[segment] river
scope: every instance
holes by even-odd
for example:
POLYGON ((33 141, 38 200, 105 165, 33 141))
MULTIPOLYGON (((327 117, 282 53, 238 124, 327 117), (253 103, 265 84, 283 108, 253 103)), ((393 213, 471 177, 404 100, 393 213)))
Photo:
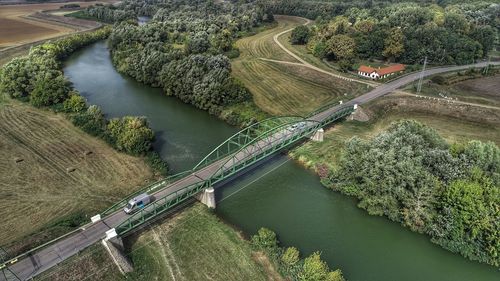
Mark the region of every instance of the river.
MULTIPOLYGON (((358 208, 354 199, 323 188, 318 177, 283 155, 278 155, 217 190, 217 214, 226 221, 240 228, 249 235, 255 233, 262 225, 276 231, 284 246, 296 246, 304 255, 320 250, 324 258, 332 268, 340 267, 349 281, 385 281, 396 280, 419 281, 479 281, 500 280, 500 272, 493 267, 469 261, 461 256, 449 252, 430 242, 427 236, 414 233, 382 217, 369 216, 365 211, 358 208)), ((127 115, 142 115, 147 117, 156 135, 155 147, 175 173, 191 168, 211 150, 237 130, 203 111, 194 108, 181 102, 176 98, 164 96, 161 91, 141 84, 116 72, 112 65, 105 42, 98 42, 76 53, 67 60, 64 72, 90 104, 98 104, 109 118, 127 115)))

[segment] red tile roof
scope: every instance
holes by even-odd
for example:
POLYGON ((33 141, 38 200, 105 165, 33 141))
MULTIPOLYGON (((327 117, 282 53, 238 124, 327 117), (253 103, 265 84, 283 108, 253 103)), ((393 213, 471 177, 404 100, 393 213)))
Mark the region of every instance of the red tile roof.
POLYGON ((381 76, 388 74, 405 70, 405 66, 402 64, 396 64, 384 68, 380 68, 378 69, 363 65, 361 65, 358 69, 358 71, 369 73, 375 72, 379 74, 381 76))
POLYGON ((402 64, 396 64, 378 70, 377 73, 381 76, 392 73, 397 72, 403 71, 405 70, 405 66, 402 64))
POLYGON ((363 65, 361 65, 358 70, 359 71, 367 73, 371 73, 375 71, 375 69, 371 67, 363 65))

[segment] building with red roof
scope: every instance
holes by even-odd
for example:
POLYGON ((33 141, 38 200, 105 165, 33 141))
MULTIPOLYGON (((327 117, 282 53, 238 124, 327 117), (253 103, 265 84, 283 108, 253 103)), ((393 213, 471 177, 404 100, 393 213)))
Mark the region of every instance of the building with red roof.
POLYGON ((405 69, 405 65, 401 64, 395 64, 390 66, 382 68, 373 68, 369 66, 361 65, 358 69, 358 75, 368 78, 374 79, 379 79, 386 78, 396 73, 400 73, 404 71, 405 69))

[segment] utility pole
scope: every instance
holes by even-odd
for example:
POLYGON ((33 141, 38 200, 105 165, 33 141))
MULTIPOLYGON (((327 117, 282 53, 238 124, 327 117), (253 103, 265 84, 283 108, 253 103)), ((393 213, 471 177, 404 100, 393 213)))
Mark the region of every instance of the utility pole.
POLYGON ((489 55, 488 58, 488 62, 486 66, 483 71, 483 74, 486 75, 487 75, 487 74, 489 70, 491 59, 491 55, 489 55))
POLYGON ((417 94, 420 94, 425 71, 427 63, 427 55, 424 60, 423 68, 422 69, 419 80, 417 88, 417 94))

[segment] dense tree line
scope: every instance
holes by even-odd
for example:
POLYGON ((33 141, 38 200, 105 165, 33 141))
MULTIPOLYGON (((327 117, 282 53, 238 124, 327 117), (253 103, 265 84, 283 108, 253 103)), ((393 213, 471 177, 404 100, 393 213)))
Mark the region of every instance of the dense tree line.
POLYGON ((108 41, 113 61, 119 71, 128 75, 141 82, 157 87, 162 87, 167 95, 177 96, 183 101, 214 114, 219 115, 224 107, 251 99, 248 90, 231 76, 231 66, 228 57, 234 52, 233 41, 243 33, 248 32, 270 17, 259 7, 250 3, 235 4, 223 2, 216 5, 213 1, 200 0, 196 1, 170 0, 158 2, 152 1, 150 5, 155 12, 151 22, 141 26, 129 21, 116 23, 108 41))
MULTIPOLYGON (((410 64, 422 63, 424 57, 428 57, 428 61, 433 64, 466 64, 485 57, 494 47, 498 32, 497 28, 499 20, 500 5, 479 2, 464 4, 456 4, 443 7, 436 4, 424 6, 413 3, 403 3, 367 9, 355 7, 345 10, 342 14, 331 19, 323 18, 318 18, 315 25, 308 31, 308 48, 317 57, 339 61, 345 70, 349 69, 355 59, 369 59, 378 58, 410 64)), ((304 27, 300 27, 301 34, 306 34, 304 27)), ((297 36, 292 36, 292 44, 297 40, 297 36)))
POLYGON ((158 156, 151 152, 151 146, 154 136, 145 119, 141 117, 124 117, 120 119, 106 120, 100 108, 94 105, 88 106, 84 98, 74 89, 61 70, 61 60, 83 46, 108 37, 110 33, 110 28, 105 28, 94 32, 78 34, 52 42, 48 42, 32 48, 27 56, 15 58, 4 66, 0 73, 0 89, 11 97, 22 101, 26 101, 37 107, 48 107, 58 112, 63 112, 67 113, 72 122, 86 132, 104 139, 118 150, 134 155, 146 155, 149 162, 159 171, 166 172, 166 165, 159 160, 158 156))
POLYGON ((322 260, 320 252, 315 252, 305 258, 301 258, 298 249, 294 247, 283 248, 279 246, 279 242, 275 233, 267 228, 261 228, 251 239, 252 245, 258 250, 263 251, 269 256, 280 272, 287 280, 300 281, 345 281, 345 280, 340 269, 332 271, 330 269, 326 262, 322 260))
POLYGON ((452 251, 457 252, 471 259, 499 266, 500 224, 498 219, 500 215, 500 149, 494 144, 475 141, 464 144, 449 145, 433 130, 415 121, 402 121, 392 125, 389 129, 368 141, 357 138, 352 139, 346 143, 338 168, 325 180, 331 187, 349 195, 359 198, 359 206, 374 215, 383 215, 416 231, 429 234, 433 241, 452 251))

